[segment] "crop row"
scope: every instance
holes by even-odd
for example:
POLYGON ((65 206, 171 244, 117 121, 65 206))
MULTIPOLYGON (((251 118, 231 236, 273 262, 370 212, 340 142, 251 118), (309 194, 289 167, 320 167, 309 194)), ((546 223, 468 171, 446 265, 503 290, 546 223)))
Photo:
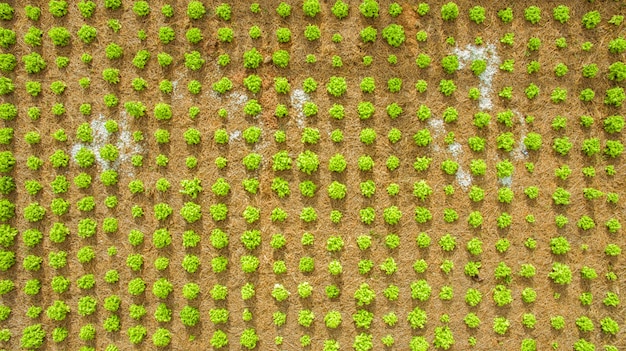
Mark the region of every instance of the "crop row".
MULTIPOLYGON (((186 15, 191 20, 200 20, 207 17, 210 12, 201 1, 190 1, 187 6, 186 15)), ((380 14, 380 4, 374 0, 363 0, 358 6, 358 11, 366 18, 377 18, 380 14)), ((69 14, 70 6, 65 0, 53 0, 48 3, 48 11, 54 18, 61 18, 69 14)), ((458 5, 452 1, 442 5, 440 11, 441 18, 445 21, 453 21, 457 19, 460 11, 458 5)), ((94 15, 98 7, 96 3, 90 0, 82 0, 75 5, 83 18, 88 19, 94 15)), ((584 14, 580 20, 583 27, 587 29, 595 29, 602 19, 601 14, 595 10, 584 14)), ((524 19, 531 24, 536 25, 542 20, 542 8, 533 5, 527 7, 524 11, 524 19)), ((348 17, 351 5, 341 0, 337 0, 330 8, 333 15, 340 20, 348 17)), ((483 24, 487 18, 487 12, 483 6, 474 6, 468 10, 468 19, 477 24, 483 24)), ((316 17, 321 11, 322 7, 318 0, 307 0, 302 2, 302 10, 305 15, 312 18, 316 17)), ((565 5, 557 5, 552 10, 552 18, 557 22, 564 24, 570 20, 570 8, 565 5)), ((222 3, 214 8, 215 17, 224 21, 230 21, 233 15, 232 7, 226 3, 222 3)), ((131 10, 138 17, 145 17, 150 15, 151 11, 150 3, 144 1, 134 1, 131 10)), ((280 17, 285 19, 292 15, 292 5, 282 1, 275 10, 280 17)), ((38 20, 42 14, 41 8, 35 6, 27 5, 24 9, 26 17, 32 20, 38 20)), ((13 19, 16 10, 8 4, 4 2, 0 10, 0 19, 9 20, 13 19)), ((513 10, 509 7, 497 11, 498 18, 504 23, 511 23, 514 18, 513 10)), ((388 5, 387 14, 391 17, 397 17, 403 13, 403 6, 395 1, 388 5)), ((113 11, 123 9, 122 0, 105 0, 103 5, 105 9, 113 11)), ((421 16, 428 16, 431 9, 427 3, 420 3, 411 8, 421 16)), ((175 9, 168 4, 161 7, 161 14, 167 18, 175 16, 175 9)), ((267 10, 261 8, 260 3, 251 3, 250 11, 256 14, 267 10)), ((621 24, 624 16, 614 15, 608 22, 617 25, 621 24)))

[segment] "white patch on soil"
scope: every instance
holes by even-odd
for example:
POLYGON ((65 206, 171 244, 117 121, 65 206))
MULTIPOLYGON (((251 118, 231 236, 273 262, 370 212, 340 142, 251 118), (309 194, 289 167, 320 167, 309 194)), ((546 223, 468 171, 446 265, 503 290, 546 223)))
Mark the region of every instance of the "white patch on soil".
POLYGON ((428 121, 428 125, 433 129, 435 137, 441 135, 445 133, 445 129, 443 120, 434 118, 435 117, 431 117, 428 121))
POLYGON ((220 94, 212 90, 209 95, 217 100, 222 100, 227 99, 227 104, 226 109, 229 114, 235 112, 239 112, 243 111, 244 105, 248 102, 249 98, 245 93, 234 91, 229 93, 228 95, 224 94, 220 94))
MULTIPOLYGON (((120 166, 127 163, 134 154, 142 153, 143 149, 139 144, 133 141, 132 133, 129 129, 128 122, 128 116, 126 112, 122 110, 117 121, 118 125, 118 133, 109 134, 105 128, 105 124, 108 119, 104 115, 100 114, 97 118, 93 119, 90 124, 92 131, 93 140, 90 144, 84 143, 77 143, 72 146, 71 151, 72 158, 75 159, 78 152, 84 147, 94 152, 96 161, 100 168, 106 170, 110 169, 119 170, 120 166), (117 148, 119 152, 119 156, 117 160, 113 162, 106 161, 100 155, 100 151, 106 144, 114 144, 117 148)), ((132 171, 128 173, 132 176, 132 171)))
POLYGON ((232 141, 236 141, 240 139, 242 134, 243 133, 239 130, 235 130, 229 134, 229 139, 232 141))
MULTIPOLYGON (((433 131, 432 136, 433 140, 437 140, 440 136, 446 133, 443 120, 438 119, 433 117, 431 117, 428 121, 428 125, 432 130, 433 131)), ((437 152, 441 152, 439 145, 436 143, 432 143, 432 147, 433 151, 437 152)))
POLYGON ((499 183, 503 186, 508 187, 510 188, 512 184, 512 176, 506 176, 508 177, 500 178, 499 179, 499 183))
POLYGON ((478 59, 485 60, 487 64, 486 70, 478 76, 480 81, 478 89, 480 90, 479 105, 480 110, 491 110, 493 107, 493 103, 491 99, 493 78, 498 71, 501 62, 500 58, 497 54, 497 50, 495 44, 489 44, 482 46, 468 44, 463 50, 455 48, 453 52, 459 59, 459 69, 464 68, 468 63, 471 64, 470 62, 478 59))
POLYGON ((256 152, 261 152, 270 146, 270 134, 265 132, 269 130, 267 130, 263 122, 264 121, 259 120, 259 122, 257 126, 258 127, 263 131, 259 142, 254 144, 253 150, 256 152))
POLYGON ((302 129, 305 124, 305 117, 302 109, 305 102, 310 101, 310 97, 301 89, 296 89, 292 92, 291 97, 291 105, 295 108, 297 113, 296 118, 296 123, 298 128, 302 129))
POLYGON ((472 179, 470 174, 464 171, 463 169, 459 167, 459 168, 456 175, 457 184, 458 183, 464 191, 468 190, 472 183, 472 179))
POLYGON ((516 148, 512 150, 511 155, 514 160, 519 160, 528 158, 528 151, 523 141, 525 139, 527 131, 525 119, 521 113, 516 110, 512 110, 518 117, 520 125, 520 134, 519 141, 516 148))
POLYGON ((459 157, 463 154, 462 146, 459 142, 454 142, 448 146, 447 150, 452 156, 453 160, 459 163, 459 167, 456 174, 456 180, 459 185, 464 191, 468 190, 472 183, 472 178, 470 174, 464 171, 459 161, 459 157))
POLYGON ((172 80, 173 91, 173 95, 172 93, 173 99, 171 100, 176 101, 185 99, 184 92, 182 89, 179 89, 179 81, 184 77, 180 77, 180 78, 173 81, 172 80))
POLYGON ((237 107, 241 107, 249 101, 248 97, 246 94, 239 92, 231 92, 228 97, 230 100, 231 105, 235 105, 237 107))
POLYGON ((457 159, 463 151, 462 152, 462 147, 460 143, 456 142, 454 142, 448 146, 448 150, 452 155, 455 159, 457 159))

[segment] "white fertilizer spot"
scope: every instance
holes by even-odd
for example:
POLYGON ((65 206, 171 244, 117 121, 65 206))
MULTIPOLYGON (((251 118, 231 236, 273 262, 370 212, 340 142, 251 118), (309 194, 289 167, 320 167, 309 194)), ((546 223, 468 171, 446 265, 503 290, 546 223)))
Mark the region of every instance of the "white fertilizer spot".
POLYGON ((296 109, 297 113, 296 122, 298 128, 303 128, 305 123, 304 122, 305 117, 302 110, 304 103, 310 100, 309 96, 301 89, 295 89, 291 95, 291 102, 292 106, 296 109))
POLYGON ((457 182, 465 192, 468 190, 472 183, 472 179, 470 174, 464 171, 463 169, 459 168, 459 169, 456 174, 456 178, 457 182))
POLYGON ((479 108, 483 110, 491 110, 493 106, 491 98, 493 78, 498 71, 501 60, 497 53, 496 46, 493 44, 489 44, 485 46, 478 46, 469 44, 462 50, 456 47, 453 52, 459 57, 459 68, 465 67, 467 63, 478 59, 485 60, 487 64, 486 70, 482 73, 479 76, 480 83, 479 84, 480 95, 479 100, 479 108))
POLYGON ((429 127, 433 128, 434 133, 433 133, 435 137, 445 133, 445 129, 443 120, 434 118, 430 118, 428 122, 429 127))
MULTIPOLYGON (((469 187, 472 183, 472 179, 470 174, 463 170, 460 164, 456 174, 456 178, 457 182, 461 187, 465 191, 467 191, 469 187)), ((463 152, 461 143, 455 142, 448 146, 448 151, 452 156, 453 159, 458 162, 459 158, 463 152)))
MULTIPOLYGON (((261 152, 267 148, 270 144, 270 136, 263 132, 263 136, 261 138, 260 142, 256 143, 255 142, 254 148, 253 148, 255 152, 261 152)), ((259 121, 258 126, 262 131, 266 131, 263 121, 259 121)))
MULTIPOLYGON (((444 125, 443 120, 437 119, 433 117, 428 120, 428 124, 430 128, 431 128, 433 133, 432 134, 433 139, 436 139, 441 135, 445 133, 445 129, 444 125)), ((432 147, 433 151, 438 152, 440 152, 440 148, 438 144, 434 143, 432 143, 432 147)))
POLYGON ((511 154, 514 160, 524 159, 528 157, 528 151, 523 141, 525 139, 527 131, 526 126, 525 120, 522 114, 515 110, 512 111, 518 116, 521 128, 520 129, 520 136, 518 144, 516 148, 512 150, 511 154))
POLYGON ((229 136, 229 138, 232 142, 233 141, 239 140, 242 134, 243 133, 239 130, 234 130, 236 131, 231 132, 229 136))
POLYGON ((239 92, 232 92, 229 96, 230 102, 238 107, 242 107, 248 101, 248 97, 246 94, 239 92))
MULTIPOLYGON (((239 92, 233 92, 228 95, 228 109, 226 109, 230 112, 232 111, 236 111, 238 112, 242 110, 244 105, 248 102, 249 98, 248 97, 245 93, 239 92)), ((216 97, 220 99, 225 96, 215 93, 217 95, 216 97)))
POLYGON ((183 91, 179 89, 179 79, 172 81, 173 93, 173 100, 180 100, 184 99, 183 91))
POLYGON ((462 152, 462 146, 458 142, 454 142, 448 146, 448 150, 452 155, 456 160, 462 152))
POLYGON ((80 143, 74 144, 71 150, 72 158, 75 159, 77 154, 82 148, 86 148, 90 150, 95 154, 96 162, 101 168, 106 170, 111 169, 119 170, 122 165, 128 162, 132 155, 143 151, 142 147, 138 144, 133 142, 132 134, 127 123, 128 116, 126 112, 122 111, 117 121, 118 125, 118 133, 110 135, 106 129, 105 124, 107 119, 104 115, 100 114, 97 118, 92 120, 90 124, 92 131, 93 140, 90 144, 80 143), (107 144, 112 144, 116 146, 119 152, 119 156, 116 161, 110 162, 103 159, 100 154, 100 150, 107 144))
POLYGON ((217 100, 227 99, 227 110, 229 113, 233 111, 237 111, 238 112, 242 110, 244 105, 248 102, 249 98, 245 93, 239 92, 234 91, 227 95, 217 93, 217 92, 212 90, 209 94, 211 97, 217 100))
POLYGON ((499 181, 502 186, 505 186, 510 188, 512 184, 512 176, 506 176, 508 177, 500 178, 499 177, 499 181))

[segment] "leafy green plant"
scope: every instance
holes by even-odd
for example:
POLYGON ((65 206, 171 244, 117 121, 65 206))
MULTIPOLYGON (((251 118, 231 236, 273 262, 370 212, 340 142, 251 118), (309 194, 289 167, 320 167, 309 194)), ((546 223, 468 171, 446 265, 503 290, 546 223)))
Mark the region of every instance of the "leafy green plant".
POLYGON ((276 9, 277 14, 283 18, 286 18, 290 16, 291 14, 291 6, 288 4, 284 2, 281 2, 276 9))
POLYGON ((552 265, 552 270, 548 276, 552 279, 554 283, 561 285, 566 285, 570 283, 572 279, 572 272, 570 268, 566 265, 562 263, 556 262, 552 265))
MULTIPOLYGON (((390 24, 384 28, 381 33, 384 40, 385 39, 390 46, 394 47, 398 47, 403 44, 406 38, 403 26, 396 24, 390 24)), ((366 0, 369 1, 371 0, 366 0)))
POLYGON ((20 346, 25 349, 37 349, 43 346, 46 335, 46 332, 43 328, 41 324, 36 324, 25 327, 22 331, 22 336, 20 340, 20 346))
POLYGON ((340 97, 346 93, 347 89, 347 83, 345 79, 346 78, 333 76, 331 77, 330 77, 329 81, 326 86, 327 90, 328 93, 335 97, 340 97))
POLYGON ((541 19, 541 10, 539 7, 535 6, 530 6, 525 9, 524 14, 525 19, 532 24, 537 24, 541 19))
POLYGON ((16 34, 13 30, 5 28, 0 28, 0 47, 7 49, 16 43, 16 34))
POLYGON ((451 21, 455 20, 458 16, 459 14, 459 10, 457 4, 453 2, 449 2, 441 6, 441 18, 445 21, 451 21))
POLYGON ((379 15, 379 5, 377 1, 373 0, 363 0, 359 6, 359 10, 364 17, 369 18, 377 18, 379 15))

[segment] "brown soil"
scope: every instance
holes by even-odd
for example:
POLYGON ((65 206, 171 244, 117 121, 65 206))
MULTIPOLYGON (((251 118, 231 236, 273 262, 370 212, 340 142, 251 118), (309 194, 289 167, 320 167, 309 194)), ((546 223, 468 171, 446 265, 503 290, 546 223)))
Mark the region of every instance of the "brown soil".
MULTIPOLYGON (((384 1, 379 19, 369 20, 358 14, 358 2, 350 1, 350 16, 340 22, 330 12, 333 1, 322 1, 322 12, 314 19, 305 18, 298 1, 288 19, 279 19, 274 10, 280 1, 263 1, 261 14, 251 14, 248 2, 232 2, 233 19, 226 24, 216 18, 213 11, 219 2, 204 2, 211 15, 193 23, 185 16, 186 2, 151 1, 152 14, 141 20, 132 13, 132 1, 125 1, 123 10, 107 11, 99 0, 95 17, 84 21, 74 4, 65 18, 52 19, 43 0, 29 2, 42 8, 41 30, 64 25, 74 34, 84 22, 99 29, 97 42, 84 46, 74 35, 71 46, 57 50, 45 34, 43 46, 35 49, 49 62, 46 71, 28 76, 22 64, 9 76, 16 85, 16 92, 4 99, 19 106, 19 118, 4 124, 15 129, 16 137, 9 147, 19 161, 13 174, 19 190, 11 196, 19 215, 10 223, 21 231, 33 226, 22 219, 21 209, 36 200, 47 208, 54 197, 47 184, 59 173, 71 179, 81 171, 73 161, 68 169, 53 169, 48 161, 39 172, 29 171, 24 162, 33 153, 46 161, 56 148, 71 152, 77 125, 100 115, 122 121, 124 101, 140 100, 148 107, 149 114, 140 120, 128 120, 128 131, 142 130, 147 140, 141 143, 145 166, 134 169, 129 160, 119 167, 120 185, 107 188, 97 181, 100 167, 88 169, 95 182, 86 192, 73 187, 63 196, 73 204, 69 213, 59 218, 50 213, 36 227, 46 234, 54 222, 64 222, 73 232, 62 245, 51 243, 47 236, 39 247, 29 251, 19 239, 14 247, 19 262, 29 253, 47 257, 49 251, 67 250, 68 266, 58 272, 46 265, 38 273, 25 272, 19 263, 4 276, 15 281, 17 290, 0 298, 14 310, 0 328, 10 328, 14 337, 0 348, 18 350, 22 327, 41 322, 49 333, 43 349, 78 350, 84 343, 78 337, 79 328, 93 322, 98 330, 96 340, 87 344, 101 351, 111 342, 121 349, 153 350, 151 335, 159 327, 171 329, 173 337, 169 350, 207 350, 215 327, 208 319, 209 310, 218 306, 230 309, 229 350, 239 350, 239 336, 245 328, 256 327, 260 350, 276 350, 274 336, 284 336, 284 350, 300 349, 300 337, 307 333, 313 340, 310 350, 321 350, 325 339, 337 339, 344 350, 350 349, 357 333, 372 333, 375 349, 382 350, 381 337, 392 333, 398 350, 405 350, 413 335, 424 335, 431 344, 441 314, 449 314, 457 350, 468 349, 469 336, 478 338, 477 350, 516 350, 524 338, 535 338, 541 351, 555 342, 567 349, 582 336, 599 347, 607 343, 626 349, 624 333, 609 338, 600 331, 599 320, 609 315, 624 326, 624 308, 606 308, 601 302, 606 291, 624 291, 624 259, 607 259, 603 252, 607 243, 624 244, 620 234, 611 236, 602 225, 611 217, 621 218, 625 206, 583 199, 582 187, 592 187, 624 197, 623 159, 587 158, 578 151, 584 137, 610 138, 602 129, 603 117, 623 112, 602 104, 605 89, 613 84, 605 78, 609 64, 625 57, 607 54, 608 42, 624 31, 607 23, 611 15, 625 12, 623 1, 571 2, 571 20, 565 26, 551 19, 552 7, 568 1, 486 2, 487 20, 481 26, 467 21, 467 10, 477 2, 459 0, 459 20, 443 24, 439 14, 442 1, 430 2, 431 13, 422 19, 410 8, 418 3, 401 1, 404 11, 396 20, 388 16, 384 1), (479 106, 466 95, 479 81, 467 67, 452 76, 459 90, 449 98, 437 92, 440 79, 449 79, 438 62, 453 50, 444 40, 452 35, 461 50, 478 35, 496 46, 500 60, 515 59, 515 73, 496 73, 492 91, 492 124, 480 132, 471 123, 479 106), (486 190, 485 201, 473 205, 456 180, 440 171, 441 162, 451 157, 443 140, 428 123, 416 120, 414 111, 423 103, 430 107, 436 120, 448 105, 459 110, 459 121, 444 126, 446 132, 453 131, 463 150, 457 161, 468 172, 471 158, 485 158, 488 174, 472 181, 486 190), (273 92, 273 77, 288 77, 293 92, 310 75, 321 84, 309 98, 319 106, 319 116, 302 119, 307 127, 318 128, 323 138, 316 146, 303 146, 297 110, 288 97, 273 92), (286 148, 294 159, 305 148, 318 153, 321 168, 310 177, 295 169, 278 174, 291 182, 291 196, 280 200, 272 190, 272 155, 286 148), (254 71, 243 70, 242 54, 254 46, 268 58, 278 48, 291 52, 289 69, 274 68, 270 60, 255 72, 263 78, 263 91, 254 97, 243 88, 242 79, 254 71), (538 131, 544 138, 543 151, 521 158, 496 150, 495 139, 503 131, 512 131, 518 144, 524 131, 538 131), (204 191, 196 200, 204 210, 204 219, 188 226, 177 212, 188 198, 178 193, 180 179, 202 178, 204 191), (352 293, 364 281, 377 291, 376 303, 367 308, 376 315, 370 330, 357 330, 351 316, 357 309, 352 293), (257 274, 242 274, 239 258, 248 253, 239 242, 240 234, 249 227, 262 230, 264 243, 254 253, 263 262, 257 274), (497 283, 492 273, 501 260, 515 272, 510 285, 515 301, 505 309, 494 306, 491 291, 497 283), (516 167, 511 187, 516 197, 511 205, 498 204, 495 163, 510 157, 516 167), (195 328, 184 328, 177 314, 187 303, 180 290, 190 280, 201 285, 202 296, 189 304, 200 309, 202 320, 195 328), (173 311, 172 322, 159 325, 152 316, 159 301, 151 292, 152 283, 163 276, 176 286, 166 303, 173 311), (118 217, 120 231, 110 236, 101 231, 86 241, 74 234, 79 219, 118 217), (214 223, 208 214, 209 205, 222 201, 209 191, 217 177, 226 177, 233 188, 226 200, 230 218, 224 223, 214 223), (233 133, 255 124, 263 129, 262 141, 250 147, 240 138, 220 147, 212 141, 214 129, 222 127, 233 133), (61 298, 73 308, 64 323, 53 322, 44 315, 33 322, 24 315, 29 305, 46 307, 61 298), (131 346, 125 330, 137 323, 127 315, 131 303, 142 303, 149 311, 141 323, 148 329, 148 336, 140 346, 131 346), (464 276, 463 267, 472 258, 465 249, 466 242, 476 235, 484 241, 480 282, 464 276), (115 293, 122 297, 122 331, 108 334, 101 326, 109 314, 102 306, 105 297, 115 293), (567 262, 575 273, 572 285, 556 287, 547 276, 554 261, 567 262), (391 48, 380 36, 380 30, 390 23, 402 24, 408 39, 400 48, 391 48), (495 115, 508 108, 536 118, 532 125, 516 122, 512 130, 495 122, 495 115), (409 284, 416 279, 428 279, 434 294, 426 304, 411 300, 409 284), (337 100, 326 93, 325 86, 331 76, 343 76, 348 80, 348 93, 337 100), (430 319, 424 330, 411 330, 405 317, 416 305, 426 310, 430 319), (218 226, 231 234, 230 247, 222 252, 210 247, 209 232, 218 226), (77 299, 88 294, 98 297, 98 312, 89 318, 77 315, 77 299), (237 93, 260 100, 264 112, 256 118, 245 117, 237 93), (151 233, 166 226, 174 237, 170 249, 158 250, 151 245, 151 233), (559 234, 567 237, 573 248, 564 258, 550 254, 549 239, 559 234), (425 205, 412 196, 412 183, 425 178, 435 191, 425 205), (348 195, 344 201, 330 201, 325 188, 335 179, 348 185, 348 195), (200 71, 192 72, 184 67, 184 53, 197 49, 207 61, 200 71), (568 157, 560 157, 551 150, 553 139, 566 134, 575 145, 568 157), (175 116, 170 122, 157 122, 151 111, 156 102, 171 103, 175 116), (564 210, 553 205, 550 194, 559 186, 572 192, 572 204, 564 210), (200 255, 203 267, 195 274, 186 274, 179 265, 186 253, 200 255), (202 234, 201 247, 189 250, 182 248, 181 232, 190 228, 202 234), (405 213, 399 225, 387 227, 382 218, 384 207, 396 205, 405 213), (594 31, 581 28, 579 19, 594 8, 601 12, 603 21, 594 31), (431 148, 416 148, 411 135, 426 127, 436 136, 431 148), (75 259, 77 250, 84 245, 95 245, 99 254, 92 264, 82 265, 75 259), (60 296, 51 291, 49 280, 60 273, 73 281, 69 291, 60 296), (140 276, 149 284, 144 296, 133 298, 127 293, 127 281, 140 276), (259 172, 247 172, 240 161, 252 150, 264 156, 259 172), (543 8, 541 24, 533 26, 523 20, 523 9, 533 3, 543 8), (175 211, 171 219, 161 223, 154 219, 152 205, 166 201, 175 211), (342 152, 349 164, 341 176, 328 171, 328 158, 342 152), (373 118, 360 122, 355 108, 360 101, 372 101, 378 110, 373 118), (233 79, 235 93, 219 96, 209 88, 223 76, 233 79), (335 331, 326 328, 322 319, 328 310, 342 311, 344 323, 335 331), (101 79, 101 71, 109 66, 121 69, 122 82, 113 88, 101 79), (485 136, 489 146, 484 154, 473 154, 466 145, 468 136, 485 136), (226 303, 213 302, 208 291, 217 283, 229 286, 230 294, 226 303), (512 326, 506 336, 496 336, 491 326, 495 316, 509 317, 512 326), (32 298, 20 292, 25 280, 41 278, 43 292, 32 298), (124 46, 124 58, 113 63, 106 59, 104 49, 112 41, 124 46), (340 254, 327 253, 326 238, 340 233, 347 245, 340 254), (229 257, 228 273, 212 274, 209 260, 219 254, 229 257), (74 204, 86 194, 96 196, 96 213, 81 213, 74 204), (81 291, 74 281, 87 272, 99 277, 94 291, 81 291), (580 315, 588 315, 597 326, 593 333, 580 335, 574 323, 580 315), (318 185, 318 194, 312 200, 299 195, 298 182, 309 179, 318 185), (145 70, 137 70, 131 60, 139 49, 148 49, 153 55, 145 70), (261 221, 248 226, 240 214, 248 205, 262 208, 261 221), (469 308, 463 300, 467 288, 479 289, 485 298, 477 308, 469 308), (178 39, 166 46, 158 42, 158 29, 165 24, 174 28, 178 39), (379 28, 379 37, 375 44, 361 44, 359 31, 369 25, 379 28), (444 254, 436 242, 447 232, 457 237, 457 250, 444 254), (146 268, 134 273, 125 264, 127 254, 143 253, 146 268), (323 39, 310 44, 301 33, 309 22, 320 26, 323 39), (415 206, 428 206, 434 219, 422 226, 412 219, 415 206), (202 144, 187 147, 182 134, 190 126, 202 131, 202 144), (365 147, 358 139, 360 129, 372 127, 379 133, 375 145, 365 147), (22 191, 24 180, 39 179, 46 188, 34 198, 22 191), (217 43, 215 32, 225 24, 236 31, 233 44, 217 43), (317 318, 311 329, 298 326, 298 311, 312 308, 317 318), (276 303, 269 293, 277 282, 292 292, 288 302, 276 303), (184 34, 192 25, 202 29, 205 39, 195 47, 186 42, 184 34), (298 270, 299 259, 306 254, 316 258, 315 273, 303 275, 298 270), (272 234, 281 232, 288 236, 287 248, 277 253, 268 245, 272 234), (434 158, 429 171, 419 174, 411 168, 416 155, 434 158), (481 210, 485 222, 481 230, 470 230, 466 221, 469 212, 481 210), (257 196, 246 193, 240 183, 247 177, 258 177, 262 185, 257 196), (370 178, 377 183, 377 194, 368 200, 360 194, 359 183, 370 178), (551 104, 550 93, 557 86, 569 88, 569 99, 564 104, 551 104), (366 153, 376 160, 374 172, 359 172, 356 159, 366 153), (601 277, 589 284, 580 280, 579 269, 586 264, 596 269, 601 277), (314 205, 320 218, 312 225, 299 221, 300 210, 314 205), (377 220, 371 226, 360 223, 359 210, 370 206, 376 208, 377 220), (278 45, 273 32, 284 25, 292 29, 292 43, 278 45), (594 62, 601 68, 597 80, 581 79, 582 65, 594 62), (45 93, 32 99, 23 88, 27 80, 41 81, 45 93), (375 77, 377 88, 375 94, 361 94, 358 83, 366 76, 375 77), (50 334, 57 325, 69 328, 70 337, 56 347, 50 334), (360 252, 354 238, 370 232, 375 240, 370 251, 360 252), (135 178, 143 180, 150 191, 133 197, 126 185, 135 178), (127 235, 132 228, 146 233, 145 243, 137 248, 128 244, 127 235), (388 277, 377 266, 387 257, 394 257, 400 269, 388 277), (575 223, 584 214, 594 217, 598 228, 583 233, 575 223), (334 102, 346 106, 346 119, 337 122, 326 113, 334 102), (475 331, 466 327, 462 318, 470 311, 477 313, 484 324, 475 331), (416 250, 415 237, 425 231, 434 239, 430 250, 416 250), (381 293, 390 283, 400 286, 400 300, 389 303, 381 293), (240 288, 247 282, 255 283, 257 295, 252 301, 241 301, 240 288), (511 5, 516 19, 507 26, 496 17, 498 9, 511 5), (296 286, 306 280, 316 288, 308 300, 298 299, 296 286), (46 88, 55 80, 64 80, 69 86, 64 96, 56 97, 46 88), (387 118, 384 107, 393 102, 399 103, 405 111, 396 121, 387 118), (537 302, 524 305, 519 294, 528 285, 538 290, 537 302), (534 280, 516 276, 522 263, 532 263, 538 270, 534 280), (497 230, 496 219, 503 211, 513 215, 513 225, 507 230, 497 230), (423 51, 433 58, 431 69, 418 70, 413 61, 423 51), (390 251, 383 245, 386 233, 397 233, 401 238, 401 247, 390 251), (161 127, 172 134, 171 144, 158 146, 152 135, 161 127), (338 257, 345 271, 338 279, 329 275, 326 264, 338 257), (362 258, 372 259, 376 266, 368 276, 358 275, 357 264, 362 258), (290 213, 286 223, 271 223, 270 211, 278 206, 290 213), (553 132, 549 124, 557 114, 568 118, 566 132, 553 132), (41 145, 31 148, 21 137, 33 129, 43 136, 41 145), (164 50, 176 59, 171 68, 161 69, 155 55, 164 50), (163 95, 157 88, 163 78, 179 83, 172 95, 163 95), (559 333, 550 328, 550 316, 564 315, 568 326, 559 333), (564 163, 574 171, 566 182, 559 181, 552 172, 564 163), (522 327, 521 314, 534 312, 538 321, 534 331, 522 327), (541 96, 528 101, 522 91, 532 81, 541 88, 541 96), (385 82, 392 77, 403 78, 402 92, 388 93, 385 82), (593 103, 581 103, 577 93, 588 86, 597 92, 593 103), (272 273, 272 263, 278 259, 285 259, 289 273, 279 277, 272 273), (203 93, 192 97, 185 88, 192 78, 203 82, 203 93), (329 283, 341 286, 341 298, 330 301, 323 292, 329 283), (138 94, 129 84, 137 75, 147 80, 150 88, 138 94), (171 266, 164 272, 156 272, 152 262, 161 255, 170 258, 171 266), (277 103, 291 105, 289 117, 279 120, 272 115, 277 103), (119 108, 106 108, 101 97, 113 91, 121 102, 119 108), (537 184, 542 191, 537 201, 527 201, 523 188, 537 184), (535 35, 543 41, 540 52, 526 53, 526 42, 535 35), (120 283, 107 285, 102 278, 108 269, 119 269, 120 283), (167 178, 173 186, 165 195, 153 189, 157 178, 167 178), (392 127, 402 130, 403 140, 392 146, 385 137, 392 127), (551 71, 559 61, 569 65, 570 74, 556 79, 551 71), (426 274, 416 275, 411 265, 422 257, 430 264, 426 274), (495 242, 504 236, 511 240, 511 248, 504 254, 496 253, 495 242), (271 321, 275 310, 287 313, 287 324, 277 329, 271 321), (386 327, 381 317, 394 310, 401 321, 393 328, 386 327), (451 224, 443 221, 443 208, 455 208, 460 220, 451 224), (595 297, 591 307, 582 307, 577 296, 589 289, 595 297), (526 75, 526 63, 537 59, 543 64, 540 74, 526 75), (48 112, 55 102, 63 102, 68 112, 59 119, 48 112), (578 117, 587 113, 597 121, 589 131, 579 126, 578 117), (304 249, 299 240, 306 231, 315 234, 315 247, 304 249), (158 9, 169 2, 177 9, 173 19, 165 20, 158 9), (401 167, 389 173, 384 163, 391 154, 400 157, 401 167), (63 127, 70 137, 67 143, 58 143, 48 135, 63 127), (443 285, 453 286, 455 297, 442 302, 437 295, 443 285), (30 106, 42 107, 42 119, 32 122, 25 113, 30 106), (146 217, 135 221, 129 213, 133 204, 145 207, 146 217), (109 18, 119 18, 124 28, 116 35, 106 26, 109 18), (254 41, 247 36, 250 25, 260 25, 264 37, 254 41), (85 101, 94 104, 92 118, 83 117, 77 110, 85 101), (70 67, 58 70, 53 62, 58 55, 71 57, 70 67), (163 152, 171 160, 168 168, 156 168, 154 158, 163 152), (389 198, 384 189, 393 181, 402 187, 399 196, 389 198), (447 276, 438 269, 444 259, 452 259, 456 268, 447 276), (509 102, 496 96, 504 86, 513 86, 514 96, 509 102), (102 204, 109 195, 118 195, 120 205, 112 211, 102 204), (346 139, 337 145, 329 139, 330 131, 340 128, 346 139), (553 218, 563 212, 571 222, 558 231, 553 218), (280 128, 288 133, 286 145, 274 142, 273 133, 280 128), (428 81, 428 92, 420 95, 413 87, 418 78, 428 81), (501 35, 515 32, 515 46, 500 45, 501 35), (228 53, 233 61, 223 70, 217 64, 218 55, 228 53), (228 157, 229 167, 219 171, 213 163, 217 156, 228 157), (201 114, 195 121, 186 117, 189 106, 200 106, 201 114), (328 220, 332 208, 345 214, 339 225, 328 220), (585 179, 580 169, 596 165, 598 176, 585 179), (553 42, 558 37, 566 37, 569 48, 556 51, 553 42), (522 245, 527 237, 537 238, 538 248, 532 252, 522 245), (185 167, 186 156, 198 157, 198 167, 190 171, 185 167), (83 91, 77 81, 84 76, 92 78, 92 88, 83 91), (417 43, 414 33, 423 29, 429 34, 427 43, 417 43), (82 64, 79 56, 86 51, 95 57, 92 65, 82 64), (330 56, 341 55, 343 68, 331 68, 330 56), (602 169, 611 163, 619 175, 609 178, 602 169), (451 183, 456 189, 454 196, 444 196, 443 187, 451 183), (608 283, 603 274, 614 270, 620 279, 608 283), (585 40, 596 45, 590 53, 579 50, 585 40), (315 66, 303 62, 309 52, 318 56, 315 66), (255 314, 251 322, 242 321, 244 307, 255 314), (118 256, 107 257, 106 248, 117 245, 118 256), (373 65, 363 67, 362 56, 373 55, 373 65), (141 43, 135 34, 142 28, 149 38, 141 43), (537 166, 533 175, 523 165, 531 160, 537 166), (339 32, 344 41, 336 45, 329 38, 339 32), (399 58, 395 67, 386 62, 391 53, 399 58), (217 116, 220 107, 229 111, 227 120, 217 116), (536 224, 525 223, 526 214, 535 214, 536 224), (585 254, 580 249, 582 243, 590 246, 585 254)), ((18 32, 18 44, 8 51, 19 57, 34 50, 20 39, 31 25, 24 15, 22 1, 9 1, 16 9, 16 18, 2 25, 18 32)))

